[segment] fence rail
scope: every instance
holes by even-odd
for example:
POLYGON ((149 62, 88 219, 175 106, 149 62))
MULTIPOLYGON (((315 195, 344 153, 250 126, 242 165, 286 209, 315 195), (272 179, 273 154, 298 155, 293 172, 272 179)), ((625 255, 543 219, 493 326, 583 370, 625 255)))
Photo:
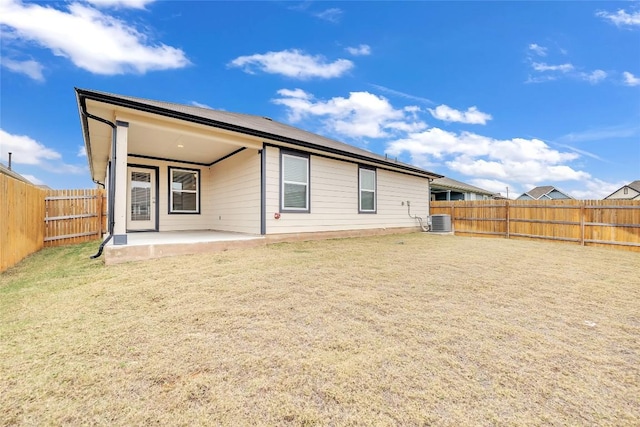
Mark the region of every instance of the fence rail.
POLYGON ((106 203, 104 190, 45 190, 0 172, 0 273, 6 270, 27 256, 45 247, 79 243, 100 238, 106 229, 106 203))
POLYGON ((451 214, 453 231, 461 235, 482 235, 490 237, 541 239, 570 242, 586 245, 614 247, 640 252, 640 201, 610 200, 596 200, 590 201, 574 200, 526 201, 493 201, 482 201, 431 202, 431 214, 451 214))
POLYGON ((92 190, 48 190, 45 199, 45 214, 44 222, 46 226, 44 240, 44 246, 56 246, 83 242, 100 238, 105 228, 104 199, 104 190, 94 189, 92 190))

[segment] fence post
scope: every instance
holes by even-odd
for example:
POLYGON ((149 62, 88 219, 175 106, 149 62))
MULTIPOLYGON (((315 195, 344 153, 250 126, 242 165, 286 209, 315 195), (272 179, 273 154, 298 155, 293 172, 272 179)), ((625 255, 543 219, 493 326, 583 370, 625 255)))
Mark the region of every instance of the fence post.
POLYGON ((581 246, 585 246, 585 210, 586 212, 585 205, 585 201, 581 201, 580 212, 580 221, 581 233, 580 242, 581 246))
POLYGON ((509 201, 507 200, 505 201, 506 217, 506 238, 509 239, 510 239, 510 208, 509 201))
POLYGON ((455 222, 454 218, 455 210, 454 204, 455 203, 451 202, 451 218, 452 232, 455 236, 455 222))

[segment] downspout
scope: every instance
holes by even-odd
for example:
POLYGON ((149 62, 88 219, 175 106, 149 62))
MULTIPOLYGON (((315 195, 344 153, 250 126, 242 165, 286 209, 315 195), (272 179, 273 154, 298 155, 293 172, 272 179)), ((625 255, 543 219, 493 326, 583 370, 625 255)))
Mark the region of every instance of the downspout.
MULTIPOLYGON (((115 188, 116 151, 116 126, 114 123, 102 118, 91 114, 86 111, 86 106, 83 101, 82 106, 82 113, 86 118, 90 118, 100 122, 106 124, 112 128, 112 133, 111 160, 109 163, 109 185, 107 199, 107 204, 108 214, 107 218, 108 236, 100 245, 97 253, 89 257, 93 259, 100 257, 106 245, 112 238, 115 223, 114 214, 115 188)), ((103 186, 105 185, 94 180, 97 183, 103 186)))

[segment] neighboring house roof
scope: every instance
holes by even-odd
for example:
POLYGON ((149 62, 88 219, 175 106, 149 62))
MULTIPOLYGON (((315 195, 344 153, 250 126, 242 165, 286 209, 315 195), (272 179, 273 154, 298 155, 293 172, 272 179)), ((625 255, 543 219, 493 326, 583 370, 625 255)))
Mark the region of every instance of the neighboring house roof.
POLYGON ((621 187, 603 199, 607 199, 614 194, 623 189, 626 187, 630 188, 640 193, 640 180, 636 180, 626 185, 621 187))
POLYGON ((524 193, 520 197, 527 195, 528 196, 535 200, 539 200, 550 193, 556 191, 564 195, 567 199, 572 199, 572 197, 564 192, 558 189, 553 186, 540 186, 536 187, 529 191, 524 193))
MULTIPOLYGON (((266 117, 217 110, 161 101, 153 100, 75 88, 81 114, 86 105, 88 99, 109 104, 195 123, 290 144, 304 148, 315 149, 360 160, 371 161, 375 163, 409 171, 430 178, 437 178, 442 176, 393 159, 378 155, 363 149, 337 141, 278 122, 266 117)), ((89 139, 88 127, 85 119, 82 119, 86 143, 89 139)))
POLYGON ((30 181, 21 175, 10 169, 1 164, 0 165, 0 173, 10 176, 13 178, 29 184, 34 185, 30 181))
POLYGON ((433 180, 431 184, 431 189, 445 189, 447 190, 452 189, 464 192, 482 194, 492 196, 494 195, 494 193, 453 179, 446 177, 441 177, 433 180))

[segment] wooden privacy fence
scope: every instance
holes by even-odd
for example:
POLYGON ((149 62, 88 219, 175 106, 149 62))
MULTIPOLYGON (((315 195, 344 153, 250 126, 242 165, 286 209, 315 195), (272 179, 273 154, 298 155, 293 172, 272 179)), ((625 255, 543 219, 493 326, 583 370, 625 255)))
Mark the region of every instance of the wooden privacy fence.
POLYGON ((577 243, 583 245, 616 247, 634 251, 640 251, 640 201, 608 200, 559 200, 539 201, 483 200, 483 201, 431 202, 430 214, 451 214, 453 232, 457 235, 477 235, 512 238, 544 239, 577 243))
POLYGON ((4 174, 0 174, 0 272, 14 265, 28 255, 41 249, 44 244, 45 225, 43 219, 45 215, 45 191, 29 184, 4 174))
POLYGON ((45 214, 44 221, 46 225, 44 240, 44 246, 56 246, 83 242, 100 238, 105 229, 106 216, 104 212, 106 207, 104 190, 95 189, 91 190, 48 190, 45 199, 45 214))
POLYGON ((100 238, 106 229, 106 203, 104 190, 44 190, 4 174, 0 174, 0 272, 4 271, 20 261, 28 255, 48 246, 54 246, 84 242, 100 238))

